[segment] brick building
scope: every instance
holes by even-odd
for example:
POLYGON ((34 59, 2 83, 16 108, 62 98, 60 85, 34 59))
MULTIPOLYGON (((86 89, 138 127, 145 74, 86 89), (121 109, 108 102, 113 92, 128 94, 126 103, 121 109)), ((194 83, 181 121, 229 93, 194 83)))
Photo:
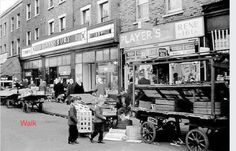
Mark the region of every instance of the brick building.
MULTIPOLYGON (((134 61, 143 61, 147 59, 166 57, 177 57, 180 55, 191 55, 191 54, 213 50, 211 36, 208 35, 210 31, 205 29, 208 25, 215 24, 217 20, 213 22, 209 20, 206 21, 205 13, 203 7, 205 5, 213 5, 220 0, 173 0, 175 1, 167 0, 162 1, 150 0, 121 0, 120 8, 121 16, 120 14, 121 24, 120 47, 122 49, 125 59, 125 64, 123 64, 124 72, 124 81, 128 81, 133 75, 131 63, 134 61)), ((175 84, 178 79, 185 81, 189 80, 186 76, 190 77, 190 75, 185 75, 179 70, 184 66, 191 66, 197 68, 195 73, 190 72, 191 76, 194 76, 195 81, 207 81, 209 78, 207 73, 210 72, 206 62, 192 62, 187 65, 166 63, 161 65, 151 66, 139 67, 138 71, 144 71, 145 77, 149 79, 154 75, 157 77, 156 84, 175 84)), ((127 89, 128 82, 124 82, 125 89, 127 89)), ((227 27, 229 20, 225 19, 225 23, 227 27)), ((228 3, 228 1, 221 1, 221 3, 228 3)), ((228 35, 225 30, 224 35, 228 35)))
POLYGON ((109 0, 88 1, 50 0, 37 1, 23 0, 22 9, 25 18, 24 25, 25 27, 22 32, 23 42, 21 55, 21 59, 23 70, 22 76, 29 79, 39 84, 39 79, 45 79, 48 84, 52 84, 55 78, 61 76, 66 82, 66 79, 72 78, 76 80, 82 80, 84 85, 85 91, 89 91, 95 89, 97 78, 101 78, 111 93, 118 93, 118 78, 120 78, 120 65, 118 49, 119 19, 119 1, 109 0), (36 11, 38 11, 38 15, 34 15, 36 11))
POLYGON ((1 76, 5 77, 10 78, 14 77, 20 80, 21 80, 22 77, 21 72, 21 68, 19 60, 20 50, 21 52, 22 38, 22 34, 21 36, 22 28, 22 8, 21 10, 22 5, 22 1, 20 0, 19 0, 12 6, 3 13, 1 14, 0 19, 0 63, 1 73, 0 71, 1 76))

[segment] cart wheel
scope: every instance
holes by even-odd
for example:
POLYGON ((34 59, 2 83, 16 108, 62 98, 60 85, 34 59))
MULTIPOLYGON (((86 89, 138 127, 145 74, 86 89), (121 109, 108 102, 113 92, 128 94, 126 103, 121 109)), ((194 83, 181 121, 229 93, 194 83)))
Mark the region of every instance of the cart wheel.
POLYGON ((152 143, 156 137, 156 129, 154 125, 154 124, 148 122, 144 122, 141 127, 141 134, 142 140, 146 143, 152 143))
POLYGON ((208 149, 209 145, 209 141, 207 135, 202 131, 198 129, 194 129, 190 131, 189 131, 186 136, 186 145, 189 151, 196 151, 194 150, 201 151, 206 151, 208 149))

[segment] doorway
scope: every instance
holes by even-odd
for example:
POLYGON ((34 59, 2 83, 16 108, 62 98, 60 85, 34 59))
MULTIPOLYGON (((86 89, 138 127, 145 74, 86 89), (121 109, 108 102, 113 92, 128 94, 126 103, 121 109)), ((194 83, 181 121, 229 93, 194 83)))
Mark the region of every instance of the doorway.
POLYGON ((95 89, 96 85, 96 68, 95 63, 85 63, 87 64, 83 64, 83 82, 84 90, 86 91, 90 91, 95 89))

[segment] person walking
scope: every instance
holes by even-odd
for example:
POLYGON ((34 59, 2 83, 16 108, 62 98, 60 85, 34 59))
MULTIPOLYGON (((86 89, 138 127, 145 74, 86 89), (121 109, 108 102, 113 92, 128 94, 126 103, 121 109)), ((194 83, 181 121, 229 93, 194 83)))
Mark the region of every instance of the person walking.
POLYGON ((71 98, 71 102, 70 107, 68 113, 68 119, 69 131, 68 144, 78 144, 79 142, 77 141, 78 135, 77 122, 78 124, 77 112, 75 106, 75 105, 79 102, 77 101, 82 99, 79 97, 77 98, 71 98))
POLYGON ((102 106, 103 105, 105 100, 102 98, 97 98, 95 107, 95 111, 93 112, 95 112, 93 124, 94 124, 94 129, 93 133, 92 133, 90 138, 89 138, 91 143, 93 143, 93 139, 99 134, 98 141, 98 143, 104 143, 103 140, 104 123, 104 122, 106 119, 106 118, 104 115, 103 117, 102 106))

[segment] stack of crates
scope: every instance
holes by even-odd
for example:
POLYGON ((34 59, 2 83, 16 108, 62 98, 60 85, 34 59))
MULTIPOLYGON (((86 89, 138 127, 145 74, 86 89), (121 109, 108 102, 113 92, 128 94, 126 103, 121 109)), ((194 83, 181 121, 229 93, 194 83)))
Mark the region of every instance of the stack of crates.
POLYGON ((78 123, 77 125, 79 134, 80 133, 91 133, 92 131, 92 113, 89 108, 90 107, 80 104, 79 104, 75 106, 77 113, 78 123))

